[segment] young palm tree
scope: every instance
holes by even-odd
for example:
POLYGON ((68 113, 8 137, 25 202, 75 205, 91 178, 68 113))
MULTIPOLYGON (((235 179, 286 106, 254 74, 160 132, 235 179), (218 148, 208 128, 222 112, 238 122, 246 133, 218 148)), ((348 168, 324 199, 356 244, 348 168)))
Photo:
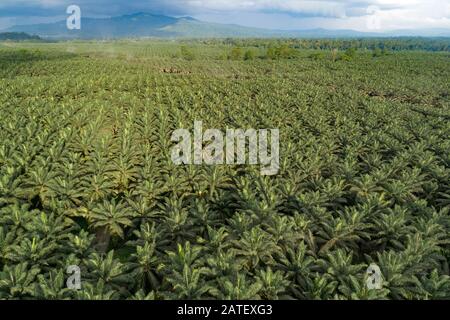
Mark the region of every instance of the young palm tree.
POLYGON ((32 263, 32 265, 40 268, 41 269, 47 270, 51 268, 58 263, 62 256, 62 252, 58 251, 59 245, 54 241, 48 241, 45 239, 41 239, 38 237, 33 237, 32 239, 24 238, 19 244, 13 245, 5 258, 16 263, 21 263, 19 262, 26 261, 32 263))
POLYGON ((436 268, 429 276, 425 275, 421 277, 421 285, 423 292, 424 290, 424 295, 425 299, 436 300, 446 300, 450 299, 450 277, 447 275, 439 275, 439 274, 436 268))
POLYGON ((111 177, 106 174, 94 174, 88 178, 84 178, 82 188, 83 192, 82 196, 85 201, 94 203, 97 202, 102 201, 108 197, 109 195, 114 194, 114 184, 111 177))
POLYGON ((144 290, 140 289, 142 290, 137 291, 134 295, 129 298, 129 300, 138 301, 147 301, 147 300, 151 301, 156 300, 156 293, 153 291, 149 292, 151 293, 146 294, 144 290))
POLYGON ((135 216, 139 219, 135 219, 141 223, 145 223, 149 221, 153 221, 159 217, 158 213, 156 209, 156 201, 153 199, 149 200, 149 199, 139 194, 134 200, 131 196, 127 199, 128 206, 129 205, 131 210, 135 213, 135 216))
POLYGON ((47 204, 49 199, 54 193, 51 188, 51 184, 57 173, 49 167, 44 159, 40 158, 37 160, 36 167, 30 169, 25 180, 24 179, 23 187, 27 190, 26 197, 30 200, 36 197, 39 201, 39 205, 43 207, 47 204))
POLYGON ((49 274, 47 279, 43 274, 38 275, 38 284, 36 285, 35 294, 38 299, 51 300, 60 300, 72 298, 73 291, 66 287, 65 277, 66 276, 62 269, 58 271, 52 270, 49 274))
POLYGON ((6 258, 10 251, 13 244, 18 240, 14 232, 9 232, 6 226, 1 226, 0 229, 0 265, 4 265, 6 262, 6 258))
POLYGON ((208 231, 209 227, 219 224, 220 220, 217 213, 213 210, 205 199, 200 199, 196 198, 191 201, 190 206, 189 215, 189 219, 192 219, 194 227, 196 230, 197 235, 201 236, 205 236, 208 231))
POLYGON ((300 245, 294 248, 296 249, 288 248, 286 252, 281 253, 277 258, 277 268, 287 273, 291 277, 293 282, 297 284, 298 286, 304 290, 306 289, 306 279, 312 278, 313 271, 317 271, 317 266, 316 266, 314 257, 308 253, 307 247, 304 242, 300 242, 300 245))
POLYGON ((160 264, 159 259, 155 252, 156 247, 155 242, 147 242, 142 246, 136 246, 136 253, 131 254, 131 261, 128 265, 129 268, 137 288, 146 289, 150 289, 157 290, 160 285, 160 280, 157 273, 157 270, 160 264))
POLYGON ((349 284, 339 286, 340 293, 337 298, 339 299, 354 300, 383 300, 387 299, 389 294, 389 290, 385 288, 378 289, 374 290, 373 289, 369 289, 366 283, 365 279, 351 275, 349 278, 349 284))
POLYGON ((296 285, 291 288, 291 290, 295 298, 299 299, 314 300, 319 300, 336 299, 336 294, 335 294, 338 282, 334 280, 327 274, 322 274, 316 273, 311 277, 305 279, 305 284, 302 288, 296 285))
POLYGON ((261 297, 259 294, 262 288, 262 284, 259 282, 250 282, 244 273, 240 273, 235 275, 231 278, 221 278, 218 280, 219 284, 219 288, 211 292, 213 296, 221 300, 251 300, 260 299, 261 297))
POLYGON ((22 180, 23 179, 19 178, 20 171, 13 167, 7 167, 5 171, 1 170, 0 173, 0 207, 7 205, 16 203, 18 202, 18 198, 22 198, 24 194, 27 194, 27 191, 22 188, 22 180))
POLYGON ((23 262, 16 265, 5 265, 3 269, 0 273, 0 299, 12 299, 29 298, 33 296, 35 288, 35 283, 37 275, 42 271, 35 266, 30 266, 27 262, 23 262))
POLYGON ((367 218, 367 213, 359 211, 354 207, 350 207, 341 212, 340 213, 340 217, 330 219, 321 223, 322 228, 319 232, 319 236, 326 241, 320 249, 320 254, 328 251, 335 246, 341 246, 353 248, 357 248, 357 243, 363 239, 367 239, 371 236, 366 230, 370 228, 370 224, 366 222, 367 218))
POLYGON ((259 228, 255 227, 249 231, 244 232, 241 239, 233 241, 234 248, 237 257, 243 259, 248 270, 252 270, 258 267, 260 263, 271 264, 274 262, 274 255, 279 252, 280 248, 276 246, 276 245, 267 233, 259 228))
POLYGON ((185 205, 184 206, 185 201, 183 197, 174 196, 170 196, 163 199, 165 203, 160 203, 158 212, 159 216, 163 217, 163 226, 166 231, 168 236, 176 242, 180 242, 184 239, 192 239, 195 233, 192 227, 194 222, 189 218, 189 214, 188 210, 185 205))
POLYGON ((341 248, 336 250, 328 253, 324 258, 319 260, 318 263, 321 269, 321 272, 328 275, 330 279, 337 282, 338 286, 349 286, 351 281, 350 277, 353 276, 357 277, 358 275, 362 274, 365 266, 362 264, 357 264, 353 263, 353 256, 351 252, 347 252, 341 248))
POLYGON ((285 294, 290 282, 287 279, 283 272, 279 271, 273 272, 271 268, 267 266, 266 270, 258 270, 256 278, 257 282, 261 283, 262 287, 260 291, 260 295, 262 299, 275 300, 285 297, 285 294))
POLYGON ((204 298, 206 293, 207 293, 214 289, 211 285, 207 284, 202 277, 205 274, 206 270, 205 268, 199 268, 191 267, 185 264, 183 268, 182 272, 175 270, 164 278, 170 284, 172 289, 164 294, 168 299, 181 299, 196 300, 204 298))
POLYGON ((99 282, 93 284, 88 282, 84 283, 81 290, 76 291, 76 299, 81 300, 116 300, 120 298, 120 296, 117 291, 111 289, 107 286, 105 284, 102 280, 97 281, 99 282))
POLYGON ((94 253, 86 260, 87 274, 87 279, 91 282, 95 283, 101 281, 108 290, 112 289, 116 292, 123 292, 127 286, 131 281, 130 275, 127 272, 128 266, 121 263, 118 259, 114 258, 114 251, 110 251, 106 256, 94 253))
POLYGON ((380 245, 383 251, 387 248, 397 249, 403 250, 407 234, 414 231, 414 229, 408 222, 410 219, 410 214, 407 209, 396 205, 393 209, 389 208, 387 209, 386 214, 381 214, 378 219, 374 219, 375 230, 379 231, 375 234, 378 239, 374 242, 378 245, 380 245))
POLYGON ((136 164, 135 156, 132 151, 127 150, 125 154, 120 154, 118 158, 113 161, 112 167, 114 180, 115 190, 119 193, 129 190, 131 184, 137 180, 138 174, 138 168, 136 164))
POLYGON ((91 221, 91 225, 96 231, 96 242, 100 252, 106 252, 109 246, 111 236, 118 236, 122 238, 124 237, 124 227, 133 225, 131 220, 134 215, 128 207, 122 202, 118 202, 114 199, 111 201, 104 200, 104 202, 97 205, 92 211, 89 217, 89 221, 91 221))
POLYGON ((221 250, 216 253, 206 256, 206 262, 207 268, 205 272, 207 276, 213 279, 224 278, 228 278, 233 276, 242 270, 244 266, 241 260, 236 259, 236 255, 233 250, 223 251, 221 250))

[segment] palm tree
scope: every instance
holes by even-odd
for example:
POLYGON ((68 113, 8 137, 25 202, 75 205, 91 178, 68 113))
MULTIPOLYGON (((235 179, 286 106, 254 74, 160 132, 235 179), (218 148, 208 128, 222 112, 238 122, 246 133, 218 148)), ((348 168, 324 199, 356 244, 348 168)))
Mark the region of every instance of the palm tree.
POLYGON ((35 282, 37 275, 42 271, 35 266, 31 266, 26 262, 24 262, 16 265, 5 265, 2 272, 0 272, 0 299, 14 299, 32 297, 34 293, 35 287, 35 282))
POLYGON ((72 297, 72 291, 66 287, 65 279, 65 275, 63 270, 56 271, 52 270, 49 274, 47 279, 43 274, 38 275, 38 283, 36 286, 36 297, 40 299, 49 300, 59 300, 68 299, 72 297))
POLYGON ((129 300, 137 301, 152 300, 150 301, 156 300, 156 295, 154 291, 149 292, 151 293, 146 294, 144 290, 140 289, 142 290, 137 291, 134 295, 129 298, 129 300))
POLYGON ((205 268, 199 268, 191 267, 185 264, 183 268, 182 272, 175 270, 171 273, 165 277, 166 281, 171 284, 172 290, 165 293, 166 296, 170 299, 181 299, 196 300, 204 298, 204 295, 212 290, 214 290, 212 286, 206 283, 202 277, 205 274, 206 270, 205 268))
POLYGON ((350 276, 357 276, 363 272, 364 266, 363 264, 353 264, 353 256, 351 252, 347 252, 341 249, 336 250, 328 253, 324 258, 319 260, 318 263, 321 269, 321 272, 327 275, 333 281, 337 281, 338 286, 349 286, 351 281, 350 276))
POLYGON ((306 290, 306 280, 311 278, 313 273, 314 269, 317 268, 315 264, 315 260, 309 251, 308 253, 306 244, 304 242, 300 242, 300 245, 295 247, 295 249, 291 248, 288 248, 287 251, 280 254, 277 259, 277 263, 276 267, 281 270, 285 272, 292 278, 293 282, 297 284, 302 290, 306 290))
POLYGON ((159 203, 159 209, 158 214, 162 217, 164 222, 163 226, 166 231, 168 236, 172 238, 175 242, 179 242, 183 239, 188 239, 192 238, 196 234, 192 228, 193 222, 189 217, 188 209, 184 204, 184 199, 173 194, 172 196, 164 198, 164 203, 159 203))
POLYGON ((100 301, 109 300, 116 300, 120 297, 117 291, 113 290, 105 285, 104 281, 100 280, 98 282, 93 284, 88 282, 84 283, 81 290, 76 292, 76 299, 81 300, 102 300, 100 301))
POLYGON ((23 261, 27 261, 40 268, 46 270, 50 268, 58 262, 61 257, 62 252, 58 251, 59 247, 55 241, 48 241, 44 239, 40 239, 39 237, 34 237, 31 239, 25 238, 18 244, 12 246, 6 257, 8 260, 19 263, 23 261))
POLYGON ((46 205, 49 199, 54 193, 51 189, 51 185, 52 181, 57 175, 50 167, 46 165, 46 160, 39 158, 36 164, 36 167, 30 169, 24 181, 23 186, 27 191, 26 194, 27 198, 30 200, 37 198, 38 202, 38 207, 41 206, 42 207, 46 205))
POLYGON ((107 255, 101 255, 95 252, 87 259, 86 266, 88 270, 86 278, 91 282, 97 282, 101 281, 107 289, 114 289, 114 291, 119 292, 124 291, 127 286, 131 281, 130 276, 127 272, 128 270, 128 266, 121 263, 118 259, 114 258, 114 251, 110 251, 107 255))
POLYGON ((237 257, 244 260, 249 271, 257 268, 260 263, 268 264, 273 263, 274 259, 273 256, 280 250, 266 232, 257 227, 243 233, 242 238, 233 242, 235 252, 237 257))
POLYGON ((13 204, 18 202, 18 198, 21 198, 23 195, 28 193, 21 187, 22 181, 19 177, 20 171, 13 167, 7 167, 5 172, 1 172, 0 177, 0 207, 5 206, 3 205, 13 204))
POLYGON ((219 288, 211 292, 215 297, 221 300, 251 300, 260 299, 261 297, 259 294, 262 288, 262 284, 259 282, 253 282, 249 283, 249 281, 245 274, 240 273, 231 278, 221 278, 218 280, 219 284, 219 288))
POLYGON ((242 270, 243 266, 242 261, 236 259, 236 255, 233 250, 229 250, 225 251, 220 250, 216 253, 206 256, 206 263, 207 267, 206 272, 207 276, 213 279, 222 278, 228 278, 236 274, 242 270))
POLYGON ((129 190, 130 184, 136 181, 138 174, 138 168, 135 163, 135 158, 133 152, 129 151, 124 154, 120 154, 118 158, 114 160, 112 165, 115 188, 118 193, 120 193, 129 190))
POLYGON ((138 219, 137 220, 141 223, 145 223, 148 221, 153 221, 159 216, 157 210, 155 210, 156 202, 154 199, 150 200, 142 195, 138 195, 135 200, 131 196, 126 200, 131 209, 135 214, 138 219))
POLYGON ((261 269, 257 271, 257 277, 256 275, 257 282, 261 283, 262 287, 260 293, 261 299, 276 300, 280 298, 283 298, 286 291, 290 283, 285 276, 283 272, 279 271, 273 272, 271 268, 267 266, 266 270, 261 269))
POLYGON ((117 202, 114 198, 112 201, 104 200, 104 202, 99 204, 93 209, 89 219, 91 221, 91 225, 96 231, 96 242, 100 252, 106 252, 109 246, 111 236, 118 236, 122 238, 124 237, 124 232, 123 227, 129 226, 133 225, 131 220, 134 216, 130 209, 122 202, 117 202))
POLYGON ((142 246, 136 246, 136 252, 131 255, 131 261, 128 265, 129 268, 137 288, 145 289, 149 288, 154 290, 158 289, 160 285, 160 281, 158 277, 157 270, 159 266, 160 262, 155 250, 156 246, 155 242, 147 242, 142 246))
POLYGON ((4 265, 6 263, 6 259, 5 258, 8 254, 11 249, 11 246, 15 243, 16 239, 16 236, 14 232, 9 232, 6 226, 1 226, 0 229, 0 265, 4 265))
POLYGON ((437 268, 428 276, 425 275, 421 277, 421 282, 422 290, 424 291, 424 295, 426 299, 440 300, 446 300, 450 299, 450 277, 447 275, 439 275, 437 268))
POLYGON ((295 298, 302 299, 310 300, 327 299, 334 299, 336 298, 335 294, 338 283, 337 281, 332 279, 329 275, 316 273, 311 277, 305 278, 305 285, 302 287, 295 285, 290 289, 294 294, 295 298))
POLYGON ((83 197, 86 201, 90 202, 94 202, 102 201, 108 197, 109 195, 114 194, 114 184, 110 176, 106 174, 95 174, 87 178, 85 178, 83 182, 83 197))

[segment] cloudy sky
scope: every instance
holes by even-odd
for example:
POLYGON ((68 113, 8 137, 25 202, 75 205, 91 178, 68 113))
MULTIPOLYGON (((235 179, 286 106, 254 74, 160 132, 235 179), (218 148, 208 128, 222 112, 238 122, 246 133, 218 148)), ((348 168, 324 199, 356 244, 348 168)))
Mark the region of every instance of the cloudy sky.
POLYGON ((65 10, 68 6, 74 4, 80 6, 83 17, 105 17, 140 12, 150 12, 175 16, 189 15, 201 20, 222 23, 233 23, 248 26, 276 29, 311 29, 315 28, 387 31, 398 29, 450 28, 450 0, 270 0, 0 0, 0 30, 15 24, 25 24, 56 21, 66 18, 65 10))

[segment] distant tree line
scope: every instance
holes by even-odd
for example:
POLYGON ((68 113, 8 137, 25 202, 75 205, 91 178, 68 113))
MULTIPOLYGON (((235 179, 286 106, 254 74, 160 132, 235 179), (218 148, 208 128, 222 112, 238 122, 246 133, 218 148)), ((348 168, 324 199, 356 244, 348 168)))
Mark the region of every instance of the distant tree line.
MULTIPOLYGON (((295 48, 294 46, 284 43, 279 45, 271 44, 267 48, 249 47, 244 48, 239 46, 234 46, 223 54, 219 56, 219 59, 226 60, 238 61, 242 60, 246 61, 258 59, 267 60, 271 60, 294 59, 299 57, 300 49, 295 48)), ((345 50, 341 50, 334 48, 331 50, 317 50, 308 56, 315 60, 322 60, 331 59, 333 62, 338 61, 351 61, 356 57, 359 49, 355 47, 350 47, 345 50)), ((191 61, 196 59, 195 53, 188 47, 183 45, 180 48, 181 57, 185 60, 191 61)), ((371 51, 374 58, 391 54, 389 49, 384 48, 382 49, 376 48, 371 51)))
POLYGON ((0 41, 10 40, 11 41, 31 40, 41 40, 41 38, 39 36, 35 35, 30 35, 26 33, 22 32, 6 32, 4 33, 0 33, 0 41))
POLYGON ((256 52, 254 49, 244 49, 238 46, 232 48, 230 52, 227 56, 227 60, 245 60, 245 61, 257 59, 268 59, 272 60, 285 59, 291 59, 297 57, 298 51, 290 46, 286 44, 282 44, 277 46, 269 46, 264 52, 264 54, 256 52))
POLYGON ((410 50, 437 51, 450 51, 450 38, 432 38, 410 37, 401 37, 397 38, 374 38, 352 39, 235 39, 231 38, 223 39, 218 39, 200 40, 201 42, 209 44, 220 44, 238 47, 246 47, 251 46, 259 48, 264 48, 286 46, 295 49, 334 50, 332 49, 345 50, 352 48, 357 49, 397 51, 410 50))
MULTIPOLYGON (((296 59, 299 55, 300 51, 292 46, 286 44, 282 44, 278 46, 271 46, 257 53, 254 48, 247 49, 245 50, 240 47, 233 47, 226 57, 229 60, 245 60, 245 61, 257 59, 277 60, 288 59, 296 59)), ((325 60, 329 55, 333 62, 338 61, 351 61, 357 56, 358 48, 351 47, 341 51, 335 48, 329 51, 332 54, 327 54, 326 50, 313 52, 309 57, 315 60, 325 60)), ((371 50, 373 58, 389 55, 390 50, 383 48, 384 49, 375 48, 371 50)))

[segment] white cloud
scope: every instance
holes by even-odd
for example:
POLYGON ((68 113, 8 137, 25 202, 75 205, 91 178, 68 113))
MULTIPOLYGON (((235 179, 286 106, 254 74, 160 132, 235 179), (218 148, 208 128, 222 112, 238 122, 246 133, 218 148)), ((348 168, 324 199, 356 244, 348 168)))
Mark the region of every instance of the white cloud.
POLYGON ((344 17, 347 3, 341 1, 319 1, 315 1, 309 0, 305 1, 295 0, 285 0, 281 1, 277 0, 255 0, 251 1, 233 0, 189 0, 180 2, 185 2, 187 6, 201 10, 228 11, 270 11, 285 12, 308 15, 312 15, 336 17, 344 17))
POLYGON ((67 3, 67 0, 2 0, 0 3, 0 7, 6 7, 14 5, 16 7, 23 5, 24 6, 36 6, 47 7, 58 6, 67 3))
MULTIPOLYGON (((238 13, 264 13, 265 20, 269 12, 291 14, 312 24, 316 27, 325 27, 329 26, 345 28, 352 28, 362 30, 367 30, 367 20, 375 15, 379 22, 381 30, 426 28, 450 28, 450 0, 318 0, 314 1, 308 0, 180 0, 175 2, 181 3, 195 13, 204 16, 209 12, 212 17, 219 14, 240 16, 238 13), (375 12, 366 10, 372 6, 378 8, 375 12)), ((283 22, 292 21, 292 19, 287 19, 283 22)), ((288 28, 285 24, 282 28, 288 28)))
POLYGON ((377 0, 376 3, 382 5, 389 5, 395 3, 395 7, 388 9, 381 9, 375 13, 379 20, 381 28, 384 30, 403 29, 426 28, 450 28, 450 0, 429 0, 425 1, 421 0, 377 0))
MULTIPOLYGON (((230 22, 261 27, 268 25, 272 28, 294 29, 304 25, 314 28, 350 28, 362 30, 367 30, 367 19, 373 19, 374 14, 379 21, 381 30, 429 28, 450 28, 450 0, 132 0, 0 0, 0 14, 3 18, 14 17, 14 9, 18 16, 31 16, 54 15, 60 14, 61 9, 69 4, 79 4, 86 15, 96 16, 101 15, 117 15, 141 11, 157 12, 171 15, 189 15, 217 22, 230 22), (380 9, 373 13, 369 14, 366 9, 370 6, 375 6, 380 9)), ((3 25, 9 21, 4 19, 3 25)))

